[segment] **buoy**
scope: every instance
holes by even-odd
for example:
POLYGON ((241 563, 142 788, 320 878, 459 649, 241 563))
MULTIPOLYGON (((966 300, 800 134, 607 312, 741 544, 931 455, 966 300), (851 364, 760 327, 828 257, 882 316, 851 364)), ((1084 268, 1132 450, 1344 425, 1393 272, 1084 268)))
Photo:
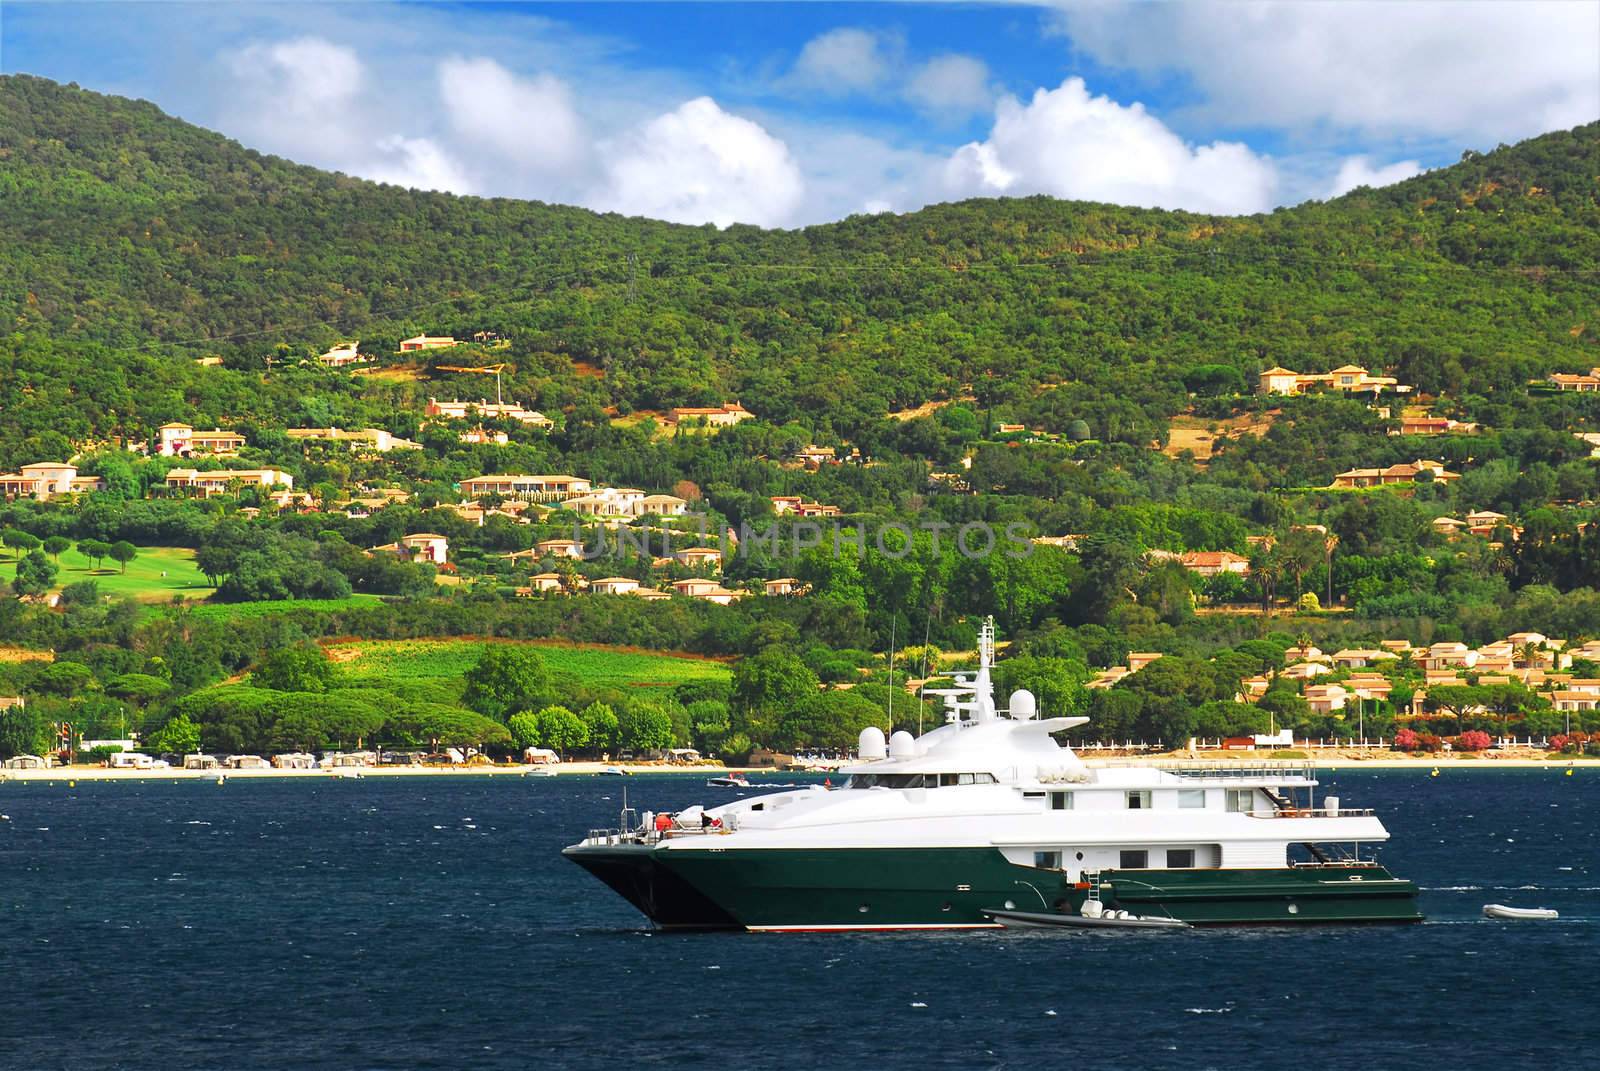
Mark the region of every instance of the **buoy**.
POLYGON ((1573 776, 1573 769, 1569 767, 1565 772, 1565 776, 1573 776))
POLYGON ((76 788, 76 781, 69 781, 69 788, 76 788))
POLYGON ((1440 771, 1435 767, 1431 772, 1430 776, 1435 777, 1439 776, 1440 771))

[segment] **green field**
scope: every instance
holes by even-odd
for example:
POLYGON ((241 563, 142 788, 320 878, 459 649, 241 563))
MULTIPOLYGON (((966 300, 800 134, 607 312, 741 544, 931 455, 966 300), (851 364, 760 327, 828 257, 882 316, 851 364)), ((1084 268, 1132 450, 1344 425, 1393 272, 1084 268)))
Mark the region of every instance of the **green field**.
POLYGON ((293 599, 238 603, 214 603, 194 607, 191 611, 196 617, 216 619, 237 619, 258 618, 295 611, 337 611, 377 604, 383 600, 378 595, 354 594, 342 599, 293 599))
MULTIPOLYGON (((129 596, 144 602, 169 602, 174 595, 183 595, 186 600, 199 600, 207 597, 215 590, 204 575, 195 568, 193 551, 187 548, 161 547, 140 547, 138 556, 127 565, 126 574, 114 561, 103 560, 99 569, 93 569, 90 561, 73 548, 60 555, 56 589, 87 579, 95 579, 102 595, 129 596)), ((15 573, 15 557, 8 552, 0 561, 0 580, 8 584, 15 573)))
MULTIPOLYGON (((728 679, 730 668, 722 662, 671 654, 595 646, 577 646, 534 642, 525 645, 536 649, 551 671, 571 673, 589 685, 622 686, 672 686, 694 681, 728 679)), ((357 641, 329 646, 326 651, 348 676, 358 678, 403 679, 458 678, 475 665, 486 645, 484 640, 440 640, 357 641)))

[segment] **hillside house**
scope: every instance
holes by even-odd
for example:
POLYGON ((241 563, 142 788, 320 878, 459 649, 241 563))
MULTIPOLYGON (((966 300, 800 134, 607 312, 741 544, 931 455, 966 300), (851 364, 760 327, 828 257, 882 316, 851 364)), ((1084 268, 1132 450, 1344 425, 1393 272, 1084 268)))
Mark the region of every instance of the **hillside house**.
POLYGON ((372 552, 388 552, 406 561, 426 563, 442 566, 448 563, 448 540, 446 536, 436 533, 414 533, 402 537, 397 542, 371 548, 372 552))
POLYGON ((798 595, 804 593, 805 587, 798 579, 790 577, 772 579, 764 581, 764 593, 769 596, 777 597, 798 595))
POLYGON ((459 436, 459 441, 464 444, 481 445, 508 445, 509 437, 505 431, 489 431, 481 426, 461 432, 459 436))
POLYGON ((527 409, 516 403, 489 403, 484 399, 473 401, 455 399, 444 401, 430 397, 424 414, 430 418, 458 420, 508 419, 529 426, 547 430, 554 427, 554 421, 537 411, 527 409))
POLYGON ((668 414, 668 422, 675 425, 696 425, 719 428, 733 426, 745 420, 754 419, 754 414, 747 410, 736 400, 720 406, 704 407, 689 406, 672 408, 668 414))
POLYGON ((535 545, 539 557, 562 557, 578 560, 584 559, 585 555, 583 544, 577 540, 555 538, 540 541, 535 545))
POLYGON ((342 368, 353 364, 369 362, 372 358, 364 356, 359 353, 359 341, 351 341, 338 344, 318 356, 317 361, 325 367, 332 369, 342 368))
POLYGON ((400 341, 399 346, 399 353, 415 352, 432 349, 450 348, 459 344, 455 337, 445 336, 433 336, 420 335, 400 341))
POLYGON ((323 428, 293 428, 285 430, 285 434, 291 441, 304 442, 339 442, 348 443, 351 450, 368 450, 382 454, 397 449, 422 449, 422 444, 393 435, 385 429, 373 428, 347 431, 336 427, 323 428))
POLYGON ((629 594, 641 586, 638 580, 626 577, 609 577, 592 581, 589 588, 590 592, 594 594, 629 594))
POLYGON ((157 452, 159 456, 170 457, 210 456, 221 457, 234 456, 246 443, 245 436, 217 428, 209 431, 199 431, 186 424, 174 422, 163 425, 157 432, 157 452))
POLYGON ((770 500, 776 515, 781 516, 789 513, 802 518, 831 517, 840 515, 841 511, 839 507, 804 500, 802 496, 772 496, 770 500))
POLYGON ((1425 471, 1435 482, 1450 482, 1460 479, 1460 474, 1448 470, 1439 462, 1420 460, 1409 464, 1401 463, 1382 468, 1366 468, 1349 470, 1336 475, 1331 485, 1332 489, 1349 489, 1414 483, 1425 471))
POLYGON ((59 496, 105 490, 105 481, 99 476, 79 476, 74 465, 48 462, 22 465, 18 473, 0 474, 0 496, 8 501, 19 498, 31 498, 43 501, 59 496))
POLYGON ((1338 683, 1332 684, 1308 684, 1304 690, 1304 698, 1313 713, 1320 714, 1328 714, 1343 710, 1350 696, 1348 690, 1338 683))
POLYGON ((1588 392, 1595 392, 1600 391, 1600 367, 1596 367, 1586 374, 1574 374, 1556 373, 1548 376, 1548 383, 1559 391, 1588 392))
POLYGON ((1478 430, 1478 424, 1470 422, 1462 422, 1446 417, 1404 415, 1400 419, 1397 427, 1390 430, 1389 435, 1411 436, 1416 435, 1428 436, 1448 434, 1475 434, 1478 430))
POLYGON ((222 470, 200 471, 189 468, 174 468, 167 473, 165 483, 169 492, 196 494, 207 497, 229 493, 233 486, 269 489, 276 487, 293 488, 293 477, 287 473, 273 468, 237 470, 222 470))
POLYGON ((671 556, 672 560, 687 568, 720 568, 723 558, 721 550, 714 547, 689 547, 674 552, 671 556))
POLYGON ((491 474, 461 480, 459 487, 463 495, 471 499, 491 495, 533 502, 562 502, 588 493, 591 488, 590 480, 568 475, 491 474))
POLYGON ((1326 387, 1348 393, 1369 392, 1375 395, 1387 390, 1396 393, 1409 393, 1413 388, 1398 383, 1393 377, 1372 376, 1366 368, 1352 364, 1339 367, 1330 372, 1302 374, 1278 365, 1258 374, 1257 394, 1290 396, 1302 394, 1311 387, 1326 387))
POLYGON ((1247 576, 1250 572, 1249 559, 1239 554, 1227 551, 1191 551, 1178 555, 1177 559, 1184 568, 1198 575, 1208 577, 1228 574, 1247 576))

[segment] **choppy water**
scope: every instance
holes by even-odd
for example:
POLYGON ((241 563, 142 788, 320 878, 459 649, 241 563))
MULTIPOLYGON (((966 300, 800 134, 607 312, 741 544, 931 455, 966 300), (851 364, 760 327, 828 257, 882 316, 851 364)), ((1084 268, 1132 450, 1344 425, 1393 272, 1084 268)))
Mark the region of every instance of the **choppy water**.
MULTIPOLYGON (((0 785, 0 969, 0 1066, 20 1068, 471 1068, 679 1066, 764 1067, 1201 1069, 1592 1068, 1600 1065, 1594 1003, 1600 959, 1600 771, 1354 771, 1324 775, 1348 806, 1379 806, 1395 837, 1382 856, 1397 873, 1419 881, 1429 922, 1417 927, 1091 934, 653 935, 625 903, 557 854, 589 826, 612 824, 624 782, 619 779, 369 779, 365 781, 0 785), (1493 923, 1478 917, 1485 902, 1560 908, 1556 923, 1493 923)), ((636 804, 672 808, 726 795, 694 778, 634 778, 625 783, 636 804)))

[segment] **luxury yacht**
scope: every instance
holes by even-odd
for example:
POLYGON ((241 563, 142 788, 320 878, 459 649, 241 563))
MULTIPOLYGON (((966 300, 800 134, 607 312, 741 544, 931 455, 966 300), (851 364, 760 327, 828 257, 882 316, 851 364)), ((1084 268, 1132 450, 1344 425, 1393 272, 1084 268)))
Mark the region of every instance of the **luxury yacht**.
POLYGON ((998 709, 991 679, 995 635, 991 621, 980 632, 978 669, 943 691, 945 722, 922 736, 868 728, 859 735, 859 762, 843 769, 849 780, 831 789, 815 786, 669 814, 624 810, 617 828, 594 830, 563 853, 617 891, 660 927, 772 931, 988 928, 998 925, 991 912, 1115 913, 1196 924, 1285 924, 1419 921, 1415 885, 1393 876, 1371 856, 1389 834, 1371 810, 1345 809, 1334 795, 1318 799, 1310 764, 1180 762, 1152 765, 1085 762, 1053 735, 1088 722, 1080 717, 1040 718, 1034 695, 1019 689, 998 709))

